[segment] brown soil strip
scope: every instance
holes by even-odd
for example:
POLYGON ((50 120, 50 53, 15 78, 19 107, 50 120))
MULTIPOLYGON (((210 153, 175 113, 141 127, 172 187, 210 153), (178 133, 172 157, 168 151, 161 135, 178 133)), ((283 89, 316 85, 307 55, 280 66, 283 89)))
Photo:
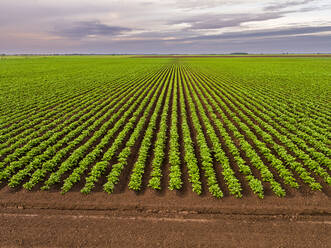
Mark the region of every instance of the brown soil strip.
MULTIPOLYGON (((81 96, 88 95, 86 94, 93 92, 91 91, 96 91, 96 92, 100 89, 91 88, 93 89, 90 89, 83 91, 80 93, 74 96, 66 97, 69 99, 64 99, 57 103, 55 103, 47 108, 42 110, 43 111, 48 111, 54 109, 59 106, 63 103, 66 103, 66 101, 71 100, 77 98, 81 96)), ((109 85, 118 80, 124 80, 126 79, 126 75, 116 78, 111 80, 111 82, 107 82, 108 86, 109 85)), ((25 115, 24 118, 25 119, 30 117, 37 113, 39 113, 40 108, 36 107, 35 112, 28 115, 25 115)), ((142 78, 148 77, 145 75, 142 78)), ((16 122, 14 123, 20 123, 18 122, 20 121, 16 122)), ((10 127, 8 126, 13 125, 11 124, 7 126, 10 127)), ((130 80, 133 81, 134 79, 130 80)), ((141 80, 140 78, 139 80, 141 80)))
MULTIPOLYGON (((235 160, 229 150, 215 124, 212 120, 209 113, 206 105, 202 100, 202 96, 198 94, 197 90, 198 86, 203 95, 203 96, 213 109, 214 109, 213 105, 208 101, 208 99, 202 90, 198 85, 196 82, 194 83, 191 84, 194 90, 196 91, 199 98, 204 108, 206 113, 209 118, 214 130, 218 137, 221 144, 222 148, 226 155, 229 160, 230 165, 233 170, 235 174, 235 176, 239 181, 241 185, 243 190, 242 192, 243 196, 247 196, 252 194, 252 192, 243 174, 240 172, 235 160)), ((194 77, 194 75, 189 71, 186 72, 193 77, 193 80, 197 80, 198 79, 194 77)), ((223 121, 224 126, 225 128, 225 125, 223 121)))
MULTIPOLYGON (((124 148, 126 144, 134 130, 133 129, 128 132, 128 133, 120 146, 115 154, 113 158, 110 162, 110 164, 113 164, 117 162, 117 157, 118 155, 124 148)), ((92 191, 103 191, 103 186, 107 181, 108 180, 106 176, 101 176, 97 182, 95 183, 95 187, 92 191)), ((114 135, 110 142, 109 143, 103 150, 102 154, 103 154, 110 148, 113 142, 116 138, 118 134, 123 130, 119 129, 114 135)), ((96 162, 100 161, 102 155, 97 159, 97 161, 91 165, 87 171, 85 171, 84 176, 81 177, 85 180, 88 175, 89 172, 95 164, 96 162)), ((112 168, 112 166, 108 166, 103 174, 107 176, 110 172, 112 168)), ((129 120, 132 116, 135 111, 139 108, 139 103, 134 109, 127 120, 129 120)), ((144 112, 144 109, 137 117, 136 124, 142 116, 144 112)), ((153 81, 158 80, 164 74, 161 74, 154 78, 153 81)), ((151 90, 154 85, 152 84, 154 83, 150 83, 149 88, 149 90, 151 90)), ((144 99, 148 93, 149 91, 147 91, 144 95, 142 99, 144 99)), ((154 95, 156 91, 156 87, 153 91, 152 95, 154 95)), ((82 188, 85 184, 85 182, 83 186, 81 183, 80 188, 82 188)))
MULTIPOLYGON (((293 156, 296 160, 296 161, 300 163, 305 167, 307 171, 311 172, 314 177, 323 187, 322 191, 327 195, 331 195, 331 190, 329 187, 321 177, 315 173, 310 169, 304 165, 303 161, 296 156, 289 148, 283 145, 277 137, 272 134, 270 134, 272 137, 275 143, 284 147, 289 154, 293 156)), ((301 187, 300 186, 299 191, 303 194, 308 194, 312 191, 311 190, 307 184, 302 181, 295 171, 293 171, 295 179, 299 182, 301 187)), ((258 126, 264 131, 268 133, 255 119, 248 115, 246 111, 245 111, 239 106, 234 102, 232 102, 235 106, 245 114, 252 122, 258 126)), ((272 154, 274 155, 284 163, 284 160, 278 155, 270 143, 266 143, 267 147, 271 150, 272 154)), ((256 131, 252 126, 248 124, 239 117, 242 121, 246 123, 247 126, 250 127, 251 131, 257 136, 260 141, 263 141, 263 139, 256 131)), ((251 109, 250 108, 247 104, 243 103, 246 107, 256 115, 260 117, 265 123, 269 123, 266 120, 255 111, 251 109)), ((237 100, 239 99, 231 93, 227 92, 227 94, 231 95, 233 97, 237 100)), ((291 190, 293 194, 294 193, 294 189, 289 189, 291 190)), ((274 127, 278 132, 283 133, 278 130, 278 129, 274 127)))
MULTIPOLYGON (((102 151, 101 155, 97 157, 96 161, 91 164, 81 177, 81 180, 75 184, 71 190, 74 191, 80 191, 84 186, 86 181, 86 177, 88 177, 91 170, 96 163, 99 162, 103 155, 111 146, 118 135, 121 131, 122 131, 120 127, 114 134, 113 136, 108 143, 102 150, 102 151)), ((107 180, 107 178, 102 176, 103 177, 100 177, 96 184, 95 188, 92 190, 97 191, 103 191, 103 185, 107 180)), ((120 151, 125 145, 126 142, 133 131, 131 130, 127 135, 122 144, 118 150, 120 151)), ((126 121, 130 119, 135 111, 139 108, 139 104, 137 104, 137 105, 133 110, 131 114, 126 118, 126 121)), ((62 184, 63 180, 69 176, 73 172, 69 171, 64 174, 62 178, 64 178, 63 179, 60 184, 62 184)), ((146 88, 147 86, 149 91, 153 86, 151 83, 150 85, 145 85, 142 87, 146 88)), ((110 166, 109 168, 107 168, 104 174, 106 175, 110 172, 111 168, 110 166)), ((114 122, 112 126, 116 124, 116 123, 121 117, 120 115, 114 122)), ((114 157, 111 162, 116 162, 116 156, 119 152, 114 156, 114 157)), ((115 113, 123 106, 121 105, 113 112, 115 113)), ((132 92, 127 99, 130 99, 135 92, 132 92)), ((148 94, 147 90, 144 94, 142 100, 148 94)), ((131 107, 129 106, 122 112, 124 113, 131 107)), ((98 138, 98 144, 102 139, 101 137, 99 140, 98 138)), ((138 119, 143 115, 141 113, 138 119)), ((154 88, 154 92, 155 94, 155 90, 154 88)), ((112 127, 108 128, 111 129, 112 127)), ((124 124, 126 123, 125 121, 124 124)))
MULTIPOLYGON (((47 107, 41 111, 50 112, 48 111, 53 110, 57 107, 64 103, 67 103, 67 101, 75 99, 80 97, 81 96, 87 95, 92 89, 84 91, 82 93, 75 95, 77 96, 67 97, 67 99, 60 100, 59 102, 47 107)), ((33 115, 39 113, 40 108, 37 107, 34 111, 34 112, 27 115, 25 115, 20 119, 12 123, 6 125, 2 128, 7 128, 13 125, 14 124, 18 124, 23 119, 27 119, 30 117, 33 117, 33 115)), ((28 109, 27 111, 29 111, 28 109)))
POLYGON ((147 212, 133 211, 129 212, 85 211, 27 210, 3 212, 0 216, 1 247, 254 247, 258 246, 267 247, 326 247, 331 241, 329 233, 331 220, 329 216, 303 215, 296 216, 290 215, 204 214, 185 211, 172 213, 167 210, 159 212, 147 212))
MULTIPOLYGON (((164 96, 161 103, 161 107, 157 116, 156 123, 152 139, 151 140, 151 144, 149 148, 148 154, 149 154, 145 163, 145 168, 144 173, 142 178, 141 189, 138 194, 143 194, 145 189, 148 187, 148 180, 150 179, 150 175, 152 170, 152 162, 154 158, 154 153, 155 143, 157 136, 158 131, 160 128, 161 115, 162 115, 163 108, 167 108, 170 106, 165 106, 165 103, 167 95, 171 83, 171 74, 173 73, 172 69, 171 69, 168 75, 163 82, 163 88, 166 81, 169 81, 164 93, 164 96)), ((168 111, 169 113, 169 108, 168 111)))
MULTIPOLYGON (((119 182, 115 188, 113 194, 124 193, 122 192, 128 191, 132 191, 128 188, 128 184, 130 179, 130 173, 138 156, 140 147, 143 139, 144 137, 145 131, 147 128, 151 117, 154 111, 157 101, 156 99, 149 113, 143 128, 142 130, 144 130, 136 141, 134 146, 131 149, 131 153, 127 160, 127 165, 123 170, 119 178, 119 182)), ((161 82, 159 83, 163 85, 161 87, 157 93, 157 100, 158 98, 159 98, 165 83, 166 77, 170 74, 169 70, 163 77, 161 82)), ((154 91, 153 96, 155 93, 154 91)))
POLYGON ((72 192, 62 195, 57 192, 42 191, 32 192, 24 190, 12 192, 7 186, 0 191, 0 213, 7 209, 47 209, 70 210, 116 210, 123 211, 130 210, 143 211, 168 209, 168 211, 196 211, 200 213, 263 214, 292 214, 296 215, 303 214, 315 215, 313 214, 331 215, 331 198, 320 192, 314 192, 309 196, 298 195, 294 197, 287 197, 281 198, 274 196, 270 196, 266 197, 262 200, 254 196, 249 196, 239 199, 232 197, 227 197, 220 199, 216 199, 209 194, 202 197, 192 193, 184 196, 179 196, 170 191, 166 191, 164 195, 160 196, 153 191, 146 191, 143 195, 138 195, 130 190, 122 193, 109 195, 103 192, 95 192, 88 195, 84 195, 79 192, 72 192))
MULTIPOLYGON (((224 126, 237 148, 240 152, 241 157, 245 160, 246 164, 251 168, 252 173, 254 176, 254 177, 258 179, 262 182, 264 190, 265 195, 273 195, 273 193, 269 183, 263 181, 259 170, 253 166, 249 159, 241 148, 239 144, 239 141, 235 138, 233 133, 229 128, 220 115, 215 109, 215 108, 208 99, 207 100, 211 105, 214 109, 217 116, 222 122, 224 126)), ((207 88, 205 88, 206 92, 217 102, 217 101, 210 92, 207 88)), ((241 130, 236 126, 239 132, 242 134, 241 130)), ((220 105, 219 106, 223 111, 226 115, 226 113, 220 105)), ((229 118, 228 114, 227 117, 229 118)))
MULTIPOLYGON (((164 160, 162 163, 161 167, 162 175, 160 185, 161 189, 156 191, 159 195, 164 195, 165 191, 168 190, 169 175, 170 171, 169 166, 170 168, 169 160, 170 140, 171 119, 172 105, 173 107, 174 89, 175 83, 174 81, 175 79, 173 78, 170 83, 172 84, 172 90, 170 94, 169 103, 168 107, 164 105, 164 108, 168 108, 167 111, 167 115, 166 126, 167 124, 166 136, 164 152, 164 160)), ((168 85, 168 91, 169 89, 170 85, 169 87, 168 85)), ((148 180, 151 178, 149 176, 148 180)), ((153 157, 154 159, 154 154, 153 157)))
POLYGON ((192 115, 191 111, 188 104, 187 97, 187 92, 185 91, 184 84, 183 82, 184 78, 182 74, 183 72, 181 68, 180 71, 180 76, 181 82, 180 86, 182 89, 184 97, 184 103, 187 115, 187 120, 191 133, 191 137, 193 144, 194 152, 196 155, 197 160, 200 173, 200 178, 202 191, 201 196, 203 196, 209 192, 208 188, 207 179, 205 175, 204 170, 202 167, 202 163, 200 154, 200 150, 199 146, 197 142, 197 132, 194 127, 193 122, 191 117, 192 115))
MULTIPOLYGON (((139 79, 138 80, 137 82, 139 82, 143 80, 149 76, 151 75, 149 74, 147 75, 145 75, 139 79)), ((113 95, 107 97, 106 95, 102 97, 104 98, 102 99, 110 99, 108 98, 113 97, 113 95)), ((87 95, 84 93, 89 93, 93 89, 89 90, 79 95, 87 95)), ((68 119, 73 115, 77 113, 78 110, 75 112, 64 120, 64 121, 68 119)), ((23 129, 22 131, 18 132, 13 136, 12 137, 16 136, 17 135, 18 135, 24 131, 23 129)), ((70 109, 72 110, 67 110, 69 111, 73 110, 75 108, 74 106, 70 109)), ((76 96, 71 99, 73 99, 77 98, 78 96, 76 97, 76 96)), ((43 133, 47 132, 46 131, 42 133, 41 133, 40 137, 43 133)), ((0 161, 2 158, 3 157, 0 157, 0 161)), ((66 102, 64 101, 60 103, 66 102)), ((48 110, 50 110, 49 108, 48 110)), ((56 115, 55 113, 54 115, 56 115)), ((27 116, 26 118, 28 118, 27 116)))
MULTIPOLYGON (((312 172, 312 176, 315 175, 315 179, 323 185, 322 191, 329 196, 328 187, 326 184, 323 179, 322 179, 308 168, 304 165, 303 161, 296 156, 289 148, 283 145, 277 137, 272 134, 269 133, 272 137, 274 142, 279 145, 283 146, 289 154, 293 156, 296 160, 296 162, 298 162, 307 169, 305 170, 312 172)), ((290 189, 292 193, 293 194, 296 190, 303 194, 310 194, 312 190, 311 190, 307 184, 302 181, 302 180, 296 172, 290 168, 288 168, 289 170, 293 172, 293 176, 297 181, 299 183, 300 187, 299 189, 290 189)), ((263 131, 264 131, 268 133, 269 132, 259 124, 255 119, 250 116, 248 116, 246 111, 245 111, 239 106, 236 103, 232 102, 235 105, 256 125, 260 127, 263 131)), ((270 149, 272 154, 282 161, 285 166, 285 162, 284 159, 279 156, 270 143, 265 143, 268 148, 270 149)), ((263 139, 256 131, 252 126, 246 123, 246 124, 251 130, 258 138, 261 142, 263 139)), ((264 122, 268 123, 264 118, 258 115, 255 111, 251 110, 252 112, 261 118, 264 122)), ((235 96, 233 97, 237 99, 235 96)), ((233 96, 232 94, 229 95, 233 96)))
MULTIPOLYGON (((232 91, 238 91, 238 89, 231 87, 230 89, 230 86, 233 82, 228 78, 221 78, 221 80, 223 84, 226 83, 226 87, 232 91)), ((210 76, 203 73, 203 76, 211 80, 215 80, 216 79, 212 79, 210 76)), ((253 101, 255 100, 251 98, 249 94, 245 94, 245 97, 251 99, 249 100, 253 101)), ((273 109, 267 106, 264 108, 269 111, 273 111, 273 109)), ((266 113, 267 114, 263 109, 261 110, 258 105, 257 108, 266 113)), ((321 128, 326 128, 324 127, 318 126, 321 128)), ((288 130, 289 132, 293 133, 292 131, 288 130)), ((310 147, 311 147, 308 143, 307 145, 310 147)), ((243 92, 239 92, 242 94, 243 94, 243 92)), ((237 84, 236 87, 239 87, 237 84)), ((279 124, 282 126, 284 125, 279 124)), ((281 109, 280 111, 282 112, 281 109)), ((258 97, 260 97, 259 95, 258 97)), ((287 110, 288 112, 288 109, 287 110)), ((316 113, 316 110, 315 111, 316 113)))
MULTIPOLYGON (((233 124, 237 127, 238 131, 243 135, 244 135, 247 141, 252 147, 266 166, 267 166, 270 171, 274 176, 274 178, 277 182, 281 184, 282 188, 285 189, 287 195, 291 196, 291 194, 293 191, 288 185, 284 184, 283 180, 278 174, 278 173, 275 168, 272 167, 269 162, 265 157, 259 150, 255 144, 251 139, 247 137, 245 133, 240 127, 237 122, 235 122, 227 111, 220 105, 219 106, 227 116, 229 120, 231 120, 233 124)), ((236 112, 224 99, 223 95, 221 95, 218 91, 214 91, 221 99, 223 103, 227 105, 227 106, 232 112, 236 112)), ((242 122, 243 123, 247 125, 254 134, 254 130, 247 124, 245 120, 243 120, 238 114, 237 116, 242 122)), ((262 141, 263 143, 263 140, 259 140, 262 141)))
MULTIPOLYGON (((72 152, 85 143, 92 137, 97 130, 99 130, 102 125, 110 119, 112 115, 109 115, 106 119, 101 122, 96 128, 95 131, 83 139, 83 141, 81 142, 67 153, 64 157, 59 164, 60 164, 66 160, 72 153, 72 152)), ((63 180, 69 176, 74 168, 73 168, 69 171, 64 173, 61 177, 61 178, 60 182, 54 185, 52 185, 50 190, 57 191, 59 191, 61 187, 63 180)), ((85 155, 89 153, 94 147, 95 145, 99 143, 104 136, 104 135, 100 137, 99 137, 95 143, 89 148, 87 152, 85 152, 85 155)), ((43 182, 39 182, 34 189, 35 190, 39 190, 39 189, 43 184, 43 182)), ((117 103, 115 103, 111 105, 104 111, 103 112, 104 114, 116 104, 117 103)), ((112 126, 122 117, 120 116, 116 118, 111 126, 112 126)), ((127 96, 127 100, 128 99, 135 93, 133 92, 127 96)), ((119 106, 113 111, 116 112, 123 106, 119 106)), ((47 179, 51 173, 47 173, 45 180, 47 180, 47 179)), ((75 186, 73 190, 79 190, 75 186)), ((128 107, 124 110, 126 111, 129 107, 128 107)), ((83 186, 81 184, 81 182, 79 186, 83 186)))
MULTIPOLYGON (((62 120, 55 126, 41 132, 40 133, 36 138, 32 138, 34 139, 38 138, 44 135, 45 133, 54 129, 57 128, 57 125, 60 125, 64 122, 71 118, 73 116, 77 114, 78 112, 84 110, 82 109, 78 109, 74 106, 70 109, 66 111, 74 111, 64 119, 62 120)), ((54 118, 47 119, 48 123, 46 125, 50 124, 58 120, 58 116, 57 118, 52 117, 54 118)), ((0 156, 0 161, 6 158, 8 154, 14 153, 12 152, 8 153, 8 152, 0 156)), ((26 130, 22 130, 14 134, 12 137, 19 135, 25 131, 26 130)), ((27 141, 27 142, 20 144, 19 148, 21 148, 27 144, 30 140, 27 141)), ((74 122, 78 120, 81 116, 77 116, 72 122, 74 122)), ((88 111, 87 110, 82 113, 82 115, 83 115, 91 111, 92 109, 88 111)), ((39 130, 40 128, 37 129, 31 132, 35 132, 39 130)), ((13 143, 11 143, 6 147, 10 147, 13 143)), ((66 114, 67 113, 63 113, 61 116, 61 117, 66 114)), ((29 136, 32 133, 28 133, 29 136)), ((62 135, 61 137, 63 137, 62 135)), ((24 154, 23 155, 24 157, 24 154)))
POLYGON ((182 187, 179 191, 175 191, 178 193, 176 194, 185 195, 190 189, 191 193, 193 189, 189 180, 189 172, 184 158, 185 158, 184 137, 183 138, 182 123, 183 123, 180 99, 180 88, 181 86, 179 82, 180 76, 180 68, 178 65, 177 70, 177 119, 178 117, 177 123, 177 127, 179 143, 180 160, 181 174, 182 172, 181 177, 183 184, 182 183, 182 187))
MULTIPOLYGON (((217 181, 225 197, 230 195, 228 188, 228 187, 221 172, 221 165, 217 162, 213 152, 212 149, 213 145, 212 142, 207 134, 207 131, 205 125, 203 121, 200 113, 197 106, 197 102, 195 100, 193 96, 191 87, 194 87, 193 84, 192 80, 188 77, 187 76, 187 81, 189 90, 190 91, 186 93, 190 95, 195 106, 202 130, 206 139, 208 147, 210 148, 213 161, 213 166, 217 181)), ((200 97, 198 96, 200 100, 200 102, 202 102, 200 97)), ((187 73, 186 71, 183 73, 187 73)))
MULTIPOLYGON (((73 121, 71 123, 75 122, 76 121, 84 115, 90 112, 91 111, 93 110, 91 108, 88 112, 87 110, 82 113, 82 115, 75 117, 73 121)), ((62 135, 58 137, 58 140, 60 140, 65 137, 66 134, 62 134, 62 135)), ((22 187, 22 183, 21 182, 20 186, 17 187, 13 190, 17 190, 21 188, 22 187)), ((18 172, 18 171, 22 169, 21 167, 20 169, 16 169, 14 173, 11 174, 14 175, 18 172)), ((79 111, 77 110, 76 112, 69 116, 71 117, 77 113, 79 111)), ((25 178, 23 182, 23 184, 29 179, 25 178)), ((59 149, 62 149, 68 144, 66 144, 59 149)), ((55 127, 48 130, 53 130, 53 129, 57 127, 55 127)), ((50 138, 47 139, 43 141, 46 141, 50 138)), ((47 133, 45 132, 47 131, 43 132, 43 133, 47 133)), ((43 135, 42 133, 40 136, 43 135)), ((84 144, 86 141, 85 139, 84 144)), ((23 157, 26 155, 21 156, 23 157)), ((41 153, 42 154, 44 151, 41 153)), ((105 111, 104 112, 105 114, 105 111)))
MULTIPOLYGON (((265 112, 263 113, 268 114, 268 111, 271 111, 273 112, 273 109, 267 106, 265 108, 267 111, 264 110, 259 107, 261 106, 253 106, 256 108, 260 111, 265 112)), ((255 111, 251 109, 250 105, 245 104, 247 103, 242 102, 242 104, 243 104, 255 114, 257 115, 259 114, 255 111)), ((236 96, 234 96, 234 93, 229 93, 227 90, 227 93, 234 97, 239 101, 241 102, 243 100, 238 99, 236 96)), ((284 135, 286 135, 286 133, 282 132, 282 131, 275 127, 274 127, 276 130, 284 135)), ((315 149, 312 145, 306 142, 306 144, 309 148, 313 148, 315 149)), ((288 130, 288 132, 289 132, 296 135, 292 130, 288 130)), ((279 124, 279 125, 285 128, 286 128, 285 126, 280 123, 279 124)), ((251 99, 251 101, 255 101, 252 99, 247 95, 245 96, 251 99)), ((261 118, 267 123, 268 123, 262 116, 261 118)), ((231 91, 236 90, 234 89, 230 89, 231 91)), ((229 83, 231 82, 227 81, 225 82, 229 83)), ((241 94, 243 93, 241 92, 240 92, 241 94)), ((319 150, 317 149, 316 149, 317 151, 319 150)), ((257 102, 256 104, 258 104, 257 102)), ((322 151, 321 153, 323 153, 322 151)))

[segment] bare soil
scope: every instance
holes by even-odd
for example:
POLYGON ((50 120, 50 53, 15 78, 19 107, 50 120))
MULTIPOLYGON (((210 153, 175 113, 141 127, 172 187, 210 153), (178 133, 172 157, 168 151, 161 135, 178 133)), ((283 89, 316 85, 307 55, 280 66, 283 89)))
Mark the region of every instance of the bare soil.
MULTIPOLYGON (((105 179, 103 175, 91 194, 83 195, 78 191, 84 186, 84 179, 77 183, 71 191, 63 195, 59 192, 63 182, 54 185, 50 191, 40 191, 40 185, 31 193, 19 187, 12 189, 7 186, 5 181, 0 184, 0 247, 166 247, 331 247, 331 188, 325 184, 323 192, 313 192, 301 183, 301 190, 287 190, 287 197, 277 198, 265 184, 265 199, 260 199, 249 190, 241 200, 229 195, 220 174, 217 174, 220 179, 220 186, 226 196, 221 199, 214 199, 208 191, 206 178, 203 173, 200 155, 190 109, 187 106, 187 97, 202 86, 195 86, 188 90, 183 91, 191 134, 201 171, 201 179, 204 193, 200 196, 193 193, 183 158, 183 136, 181 128, 182 123, 179 96, 179 88, 183 83, 177 87, 178 127, 183 178, 184 185, 182 191, 170 191, 167 187, 168 177, 163 178, 162 191, 155 191, 146 187, 151 169, 151 162, 156 135, 153 137, 143 181, 142 192, 136 193, 128 189, 129 176, 138 155, 144 132, 139 136, 128 160, 128 164, 120 176, 120 181, 112 195, 102 192, 105 179)), ((155 108, 154 102, 144 125, 145 131, 155 108)), ((255 176, 259 174, 241 151, 242 156, 251 168, 255 176)), ((169 128, 173 95, 170 99, 167 124, 169 128)), ((166 176, 169 171, 169 162, 165 160, 163 166, 166 176)), ((230 158, 231 166, 236 167, 228 149, 224 149, 230 158)), ((228 127, 225 127, 234 141, 235 137, 228 127)), ((155 131, 159 129, 160 116, 159 114, 155 131)), ((228 118, 232 119, 229 113, 221 107, 228 118)), ((206 126, 202 124, 203 134, 207 133, 206 126)), ((169 150, 169 139, 166 143, 166 154, 169 150)), ((211 140, 207 138, 208 146, 212 146, 211 140)), ((207 95, 197 96, 200 100, 207 95)), ((208 112, 205 103, 202 107, 208 112)), ((162 99, 162 108, 166 100, 162 99)), ((123 146, 128 141, 126 136, 123 146)), ((223 148, 225 143, 220 138, 223 148)), ((155 92, 160 96, 161 90, 155 92)), ((197 113, 201 122, 201 114, 197 113)), ((139 114, 137 121, 142 118, 139 114)), ((235 110, 230 106, 230 110, 235 110)))
POLYGON ((262 200, 254 196, 246 196, 242 199, 228 197, 218 200, 207 194, 201 198, 188 190, 184 194, 167 190, 162 195, 148 189, 138 195, 128 190, 121 193, 111 195, 101 192, 95 192, 89 195, 83 195, 78 192, 72 192, 62 195, 58 192, 28 192, 24 190, 14 191, 5 187, 0 190, 0 247, 7 247, 328 247, 331 242, 331 198, 320 192, 314 192, 309 195, 302 195, 298 192, 295 196, 280 198, 272 196, 267 196, 262 200))

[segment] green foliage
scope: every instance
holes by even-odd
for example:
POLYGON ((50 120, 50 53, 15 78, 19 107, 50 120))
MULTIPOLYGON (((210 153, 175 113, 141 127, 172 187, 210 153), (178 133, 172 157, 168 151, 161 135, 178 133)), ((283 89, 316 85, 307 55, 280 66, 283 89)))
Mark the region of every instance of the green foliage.
POLYGON ((28 190, 43 182, 43 190, 49 189, 55 184, 61 184, 62 193, 68 192, 80 181, 86 182, 81 192, 88 195, 104 176, 107 180, 103 187, 105 192, 113 193, 126 167, 133 168, 125 171, 130 174, 129 188, 135 191, 142 190, 144 176, 148 181, 148 186, 156 190, 161 190, 161 179, 168 177, 168 190, 181 190, 186 176, 194 193, 201 195, 203 186, 216 198, 221 198, 226 193, 239 198, 243 196, 244 183, 258 197, 263 199, 265 186, 270 187, 277 197, 287 196, 283 184, 297 190, 303 182, 313 190, 322 190, 322 185, 331 185, 331 116, 329 103, 331 63, 329 59, 311 58, 249 58, 223 59, 217 58, 163 59, 151 58, 147 59, 96 57, 54 57, 44 58, 2 60, 0 76, 0 182, 7 183, 9 187, 18 187, 24 182, 23 187, 28 190), (224 182, 222 190, 219 181, 224 182))

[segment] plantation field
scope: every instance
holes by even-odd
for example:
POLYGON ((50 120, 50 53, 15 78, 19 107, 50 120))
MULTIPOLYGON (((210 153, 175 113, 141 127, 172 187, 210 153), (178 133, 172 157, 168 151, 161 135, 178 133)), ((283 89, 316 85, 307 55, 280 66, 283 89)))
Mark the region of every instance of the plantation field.
MULTIPOLYGON (((183 221, 184 224, 222 219, 232 233, 236 233, 236 228, 231 221, 240 223, 241 219, 225 219, 232 214, 243 215, 254 214, 255 221, 262 221, 258 231, 263 241, 265 227, 271 225, 272 216, 282 216, 301 215, 298 223, 307 221, 312 223, 300 227, 301 233, 294 241, 308 244, 306 234, 318 229, 321 233, 320 247, 329 241, 331 181, 331 57, 239 57, 235 58, 197 57, 85 56, 34 57, 1 58, 0 66, 0 207, 14 226, 28 216, 10 208, 30 209, 32 215, 39 209, 48 209, 53 216, 57 216, 56 210, 112 210, 128 224, 132 220, 120 210, 125 208, 129 216, 147 216, 151 222, 162 216, 162 221, 157 224, 158 229, 169 217, 171 223, 184 214, 191 221, 183 221), (258 215, 270 218, 261 220, 258 215), (205 214, 203 220, 199 214, 205 214), (160 215, 154 216, 159 211, 160 215)), ((299 231, 294 225, 290 230, 284 229, 287 222, 281 222, 274 230, 286 233, 299 231)), ((283 246, 291 245, 284 235, 283 246)), ((28 243, 33 245, 33 238, 27 236, 28 243)), ((255 238, 247 239, 254 244, 255 238)), ((265 240, 264 245, 273 245, 265 240)))

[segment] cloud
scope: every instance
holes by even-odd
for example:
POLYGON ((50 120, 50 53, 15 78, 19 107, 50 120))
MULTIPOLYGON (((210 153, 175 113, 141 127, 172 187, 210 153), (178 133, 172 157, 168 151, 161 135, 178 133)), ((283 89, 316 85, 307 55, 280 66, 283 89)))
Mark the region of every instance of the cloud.
POLYGON ((275 19, 279 18, 283 16, 281 13, 263 13, 259 14, 241 14, 213 15, 209 14, 201 15, 185 19, 174 21, 169 22, 169 24, 181 24, 185 23, 190 25, 190 29, 218 29, 228 27, 234 27, 239 26, 243 23, 255 21, 263 21, 275 19))
MULTIPOLYGON (((287 7, 294 6, 299 6, 307 4, 317 0, 306 0, 302 1, 289 1, 283 2, 276 4, 269 5, 261 10, 263 11, 237 13, 229 14, 219 13, 221 14, 215 14, 211 8, 208 13, 197 15, 192 15, 188 17, 179 19, 175 19, 169 22, 169 24, 187 24, 191 26, 185 30, 199 30, 218 29, 232 27, 240 27, 243 23, 254 22, 261 22, 278 19, 289 15, 293 13, 301 13, 319 10, 323 10, 323 6, 308 6, 290 10, 286 10, 287 7)), ((222 4, 225 4, 224 0, 222 4)))
POLYGON ((222 34, 216 35, 207 35, 192 37, 184 40, 212 40, 235 39, 260 38, 258 39, 265 38, 274 38, 286 36, 300 36, 312 34, 316 34, 324 32, 330 32, 331 30, 331 26, 317 27, 304 27, 292 28, 273 30, 261 30, 255 31, 233 32, 227 32, 222 34))
POLYGON ((18 0, 0 0, 0 20, 1 26, 14 25, 17 29, 22 25, 24 26, 29 25, 30 29, 36 26, 36 29, 38 29, 46 23, 53 22, 69 18, 73 19, 77 18, 81 18, 87 15, 99 16, 104 14, 110 11, 110 9, 104 6, 100 6, 92 3, 96 1, 92 1, 89 3, 83 3, 78 5, 73 5, 70 0, 67 0, 67 4, 61 4, 61 0, 54 1, 50 0, 46 1, 36 1, 26 0, 22 1, 18 0))
MULTIPOLYGON (((331 26, 331 18, 329 14, 331 7, 329 0, 209 0, 202 1, 196 0, 166 0, 162 1, 152 0, 97 0, 93 1, 85 0, 0 0, 0 52, 20 51, 28 53, 32 51, 67 52, 103 52, 107 53, 146 52, 177 52, 181 50, 187 52, 217 52, 224 52, 232 47, 238 50, 236 44, 240 44, 244 51, 246 46, 254 47, 254 42, 259 43, 258 49, 271 48, 271 43, 279 47, 273 40, 281 39, 283 48, 290 38, 293 46, 295 40, 306 39, 305 49, 308 47, 308 35, 313 34, 312 40, 319 40, 315 37, 320 36, 319 44, 326 45, 330 38, 326 36, 325 27, 331 26), (318 32, 324 32, 323 37, 318 32)), ((317 45, 312 43, 311 48, 320 49, 317 45)))
POLYGON ((176 2, 172 3, 175 7, 176 8, 188 10, 195 10, 200 9, 198 10, 205 9, 209 9, 222 6, 230 6, 234 4, 239 4, 243 2, 254 2, 254 0, 202 0, 204 1, 198 0, 184 0, 186 1, 180 0, 176 0, 174 1, 176 2))
POLYGON ((293 7, 307 4, 316 1, 314 0, 305 0, 301 1, 292 1, 280 2, 276 4, 270 5, 264 8, 264 10, 269 11, 278 11, 289 7, 293 7))
POLYGON ((91 36, 116 36, 126 31, 131 31, 131 29, 129 28, 117 26, 112 26, 104 24, 99 21, 82 21, 80 22, 76 22, 66 27, 57 27, 52 33, 59 36, 64 37, 70 38, 79 39, 91 36))

